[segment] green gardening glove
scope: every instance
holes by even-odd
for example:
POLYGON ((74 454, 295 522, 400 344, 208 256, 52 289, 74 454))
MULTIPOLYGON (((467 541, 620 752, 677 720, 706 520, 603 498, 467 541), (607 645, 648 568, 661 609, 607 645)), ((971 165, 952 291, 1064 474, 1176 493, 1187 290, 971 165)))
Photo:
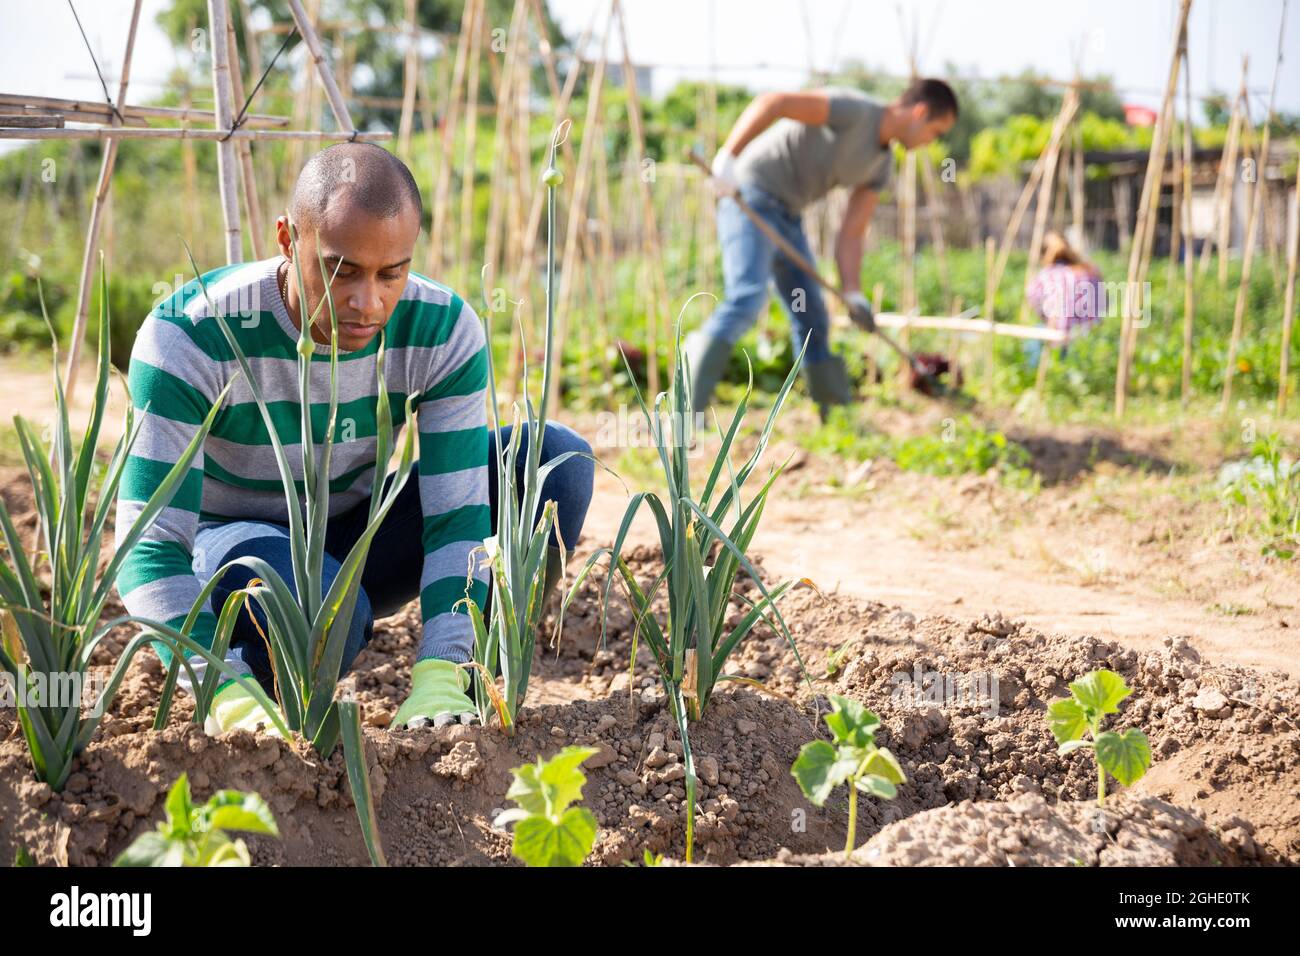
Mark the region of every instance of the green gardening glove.
POLYGON ((256 733, 260 724, 264 733, 278 738, 282 735, 262 705, 238 682, 230 681, 218 690, 213 699, 204 728, 211 737, 241 728, 256 733))
POLYGON ((435 726, 458 722, 469 724, 476 720, 476 707, 466 694, 470 680, 469 673, 452 662, 432 658, 416 661, 411 670, 412 689, 409 695, 398 711, 393 721, 393 726, 402 728, 421 718, 432 721, 435 726))

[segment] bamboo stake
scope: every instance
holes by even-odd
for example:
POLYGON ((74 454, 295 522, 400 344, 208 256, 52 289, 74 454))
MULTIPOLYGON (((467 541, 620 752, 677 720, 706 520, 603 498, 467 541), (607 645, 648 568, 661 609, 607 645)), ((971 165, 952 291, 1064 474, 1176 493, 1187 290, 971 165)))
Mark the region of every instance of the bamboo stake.
POLYGON ((1243 117, 1243 105, 1246 101, 1249 58, 1243 56, 1242 73, 1238 92, 1231 111, 1228 130, 1217 176, 1213 204, 1216 214, 1216 230, 1203 246, 1199 268, 1201 276, 1207 272, 1212 252, 1217 246, 1219 261, 1219 286, 1226 284, 1226 256, 1230 241, 1231 218, 1230 213, 1235 183, 1237 161, 1243 117))
POLYGON ((407 41, 408 46, 404 60, 402 110, 400 115, 398 141, 398 154, 409 160, 419 71, 418 48, 418 36, 416 32, 416 16, 417 0, 405 0, 405 17, 408 30, 407 41))
POLYGON ((1192 170, 1194 159, 1192 121, 1192 106, 1189 50, 1185 44, 1183 54, 1184 117, 1183 132, 1182 192, 1181 214, 1184 248, 1182 252, 1184 268, 1184 304, 1183 347, 1181 377, 1181 405, 1186 408, 1190 399, 1195 296, 1194 249, 1192 239, 1192 170))
POLYGON ((519 55, 520 39, 527 16, 527 0, 515 0, 509 26, 505 58, 495 95, 496 111, 492 170, 490 175, 489 206, 485 244, 484 263, 493 282, 497 280, 497 266, 501 247, 507 192, 504 182, 508 160, 514 152, 508 145, 513 135, 513 105, 516 65, 519 55))
POLYGON ((649 185, 643 174, 642 162, 646 155, 644 126, 637 87, 635 70, 631 60, 625 20, 620 0, 612 0, 613 8, 611 15, 617 14, 621 44, 625 85, 628 93, 628 107, 633 135, 632 142, 635 152, 635 179, 640 192, 643 217, 641 238, 643 254, 647 257, 651 278, 650 286, 654 305, 647 313, 647 380, 650 394, 659 394, 658 332, 666 305, 666 284, 655 212, 649 185))
MULTIPOLYGON (((254 167, 250 140, 242 139, 234 141, 240 167, 240 175, 249 225, 251 246, 254 258, 259 260, 264 258, 265 232, 254 167)), ((234 28, 233 18, 227 17, 227 32, 229 53, 231 89, 235 101, 242 104, 246 98, 241 74, 237 40, 234 28)))
MULTIPOLYGON (((217 127, 230 130, 234 117, 231 90, 228 33, 229 13, 226 0, 208 0, 211 35, 212 77, 217 127)), ((228 139, 217 143, 218 183, 223 214, 226 263, 231 264, 243 261, 237 178, 237 164, 235 143, 228 139)))
POLYGON ((1118 352, 1115 397, 1116 415, 1122 417, 1125 411, 1131 358, 1136 340, 1136 323, 1132 308, 1135 295, 1146 275, 1142 264, 1149 254, 1148 234, 1154 235, 1154 223, 1148 224, 1153 215, 1152 210, 1158 199, 1170 123, 1170 115, 1180 62, 1179 54, 1185 43, 1186 28, 1192 0, 1181 0, 1178 19, 1173 36, 1170 66, 1160 112, 1152 142, 1139 205, 1122 308, 1122 323, 1118 352))
POLYGON ((554 360, 558 366, 550 376, 551 394, 549 398, 552 407, 559 407, 561 371, 568 330, 568 303, 579 272, 578 249, 579 234, 586 232, 587 214, 587 193, 595 142, 603 136, 601 104, 608 52, 608 47, 614 13, 611 9, 602 41, 601 58, 597 63, 587 94, 587 106, 573 189, 569 202, 561 278, 556 307, 554 360))
MULTIPOLYGON (((119 118, 107 103, 20 94, 0 93, 0 106, 15 107, 26 110, 50 111, 64 115, 67 119, 112 126, 119 118)), ((210 110, 196 109, 191 106, 171 107, 130 105, 117 107, 119 115, 128 122, 146 124, 151 120, 186 122, 215 122, 215 113, 210 110)), ((287 128, 290 124, 290 117, 249 113, 245 116, 244 125, 250 128, 287 128)))
MULTIPOLYGON (((1078 108, 1079 99, 1077 90, 1071 87, 1065 95, 1042 158, 1043 166, 1039 181, 1039 192, 1036 204, 1034 221, 1028 254, 1024 284, 1026 289, 1037 273, 1040 264, 1043 241, 1051 208, 1053 190, 1056 184, 1058 166, 1062 145, 1078 108)), ((1027 299, 1022 297, 1019 318, 1022 322, 1028 310, 1027 299)))
MULTIPOLYGON (((545 191, 534 187, 523 235, 523 245, 518 261, 515 283, 519 289, 530 289, 530 280, 545 191)), ((582 61, 579 57, 592 36, 600 10, 598 6, 593 9, 591 16, 575 48, 576 53, 573 64, 566 77, 564 86, 556 100, 551 129, 558 129, 568 118, 568 108, 581 71, 582 61)), ((522 350, 513 350, 511 356, 508 377, 508 391, 516 395, 522 373, 521 363, 522 350)), ((544 43, 539 47, 544 63, 551 62, 547 71, 548 83, 558 83, 549 43, 544 43)), ((575 165, 569 136, 565 135, 562 142, 566 162, 572 169, 575 165)), ((611 27, 607 19, 605 29, 606 35, 611 27)), ((545 23, 539 14, 538 23, 545 23)), ((561 268, 567 268, 562 262, 561 268)))
POLYGON ((463 284, 468 281, 472 239, 476 168, 476 148, 478 117, 477 107, 479 92, 480 56, 484 40, 486 15, 485 0, 474 0, 476 11, 470 38, 469 59, 464 111, 465 139, 461 168, 460 223, 458 243, 458 272, 463 284))
POLYGON ((316 31, 302 6, 302 0, 288 0, 291 13, 301 35, 309 50, 334 117, 339 128, 352 133, 355 128, 316 31))
MULTIPOLYGON (((985 239, 985 289, 983 309, 983 317, 990 322, 990 327, 995 319, 995 300, 999 274, 996 268, 996 241, 991 235, 985 239)), ((986 356, 984 374, 989 395, 991 396, 994 384, 995 352, 995 340, 991 326, 986 343, 986 356)))
POLYGON ((1221 413, 1226 414, 1230 405, 1232 388, 1249 287, 1258 227, 1265 191, 1265 170, 1269 149, 1277 83, 1283 56, 1283 47, 1287 2, 1283 1, 1277 56, 1269 93, 1268 104, 1254 178, 1244 243, 1241 275, 1238 285, 1234 311, 1234 318, 1225 371, 1221 413))
MULTIPOLYGON (((93 280, 95 251, 98 244, 104 206, 108 196, 117 153, 117 140, 111 138, 106 144, 101 161, 98 184, 92 205, 86 238, 79 284, 76 316, 70 341, 68 361, 64 378, 67 402, 71 404, 75 390, 79 364, 79 355, 87 321, 91 284, 93 280)), ((124 103, 128 87, 133 51, 141 10, 142 0, 135 0, 120 75, 117 103, 124 103)), ((120 121, 115 119, 114 126, 120 125, 120 121)))
POLYGON ((1287 253, 1287 275, 1284 299, 1282 338, 1277 406, 1278 417, 1286 415, 1288 395, 1288 382, 1290 370, 1290 355, 1292 332, 1295 314, 1295 298, 1297 279, 1297 260, 1300 244, 1300 173, 1297 173, 1295 189, 1292 194, 1288 224, 1287 253))
POLYGON ((450 188, 456 132, 459 124, 460 92, 465 76, 469 45, 473 42, 475 17, 477 6, 476 0, 466 0, 462 14, 459 37, 448 97, 448 106, 442 127, 442 149, 435 194, 430 235, 428 269, 432 275, 440 274, 446 260, 443 251, 450 198, 450 188))
POLYGON ((1080 250, 1086 250, 1087 245, 1086 236, 1085 207, 1086 197, 1085 180, 1084 153, 1081 128, 1076 123, 1075 130, 1075 141, 1072 153, 1072 166, 1070 180, 1070 196, 1073 233, 1073 241, 1080 250))

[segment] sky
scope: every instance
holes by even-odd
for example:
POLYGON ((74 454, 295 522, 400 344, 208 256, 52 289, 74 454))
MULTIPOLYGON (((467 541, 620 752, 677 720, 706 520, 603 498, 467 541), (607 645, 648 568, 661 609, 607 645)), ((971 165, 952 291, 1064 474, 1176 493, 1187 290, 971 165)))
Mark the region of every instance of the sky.
MULTIPOLYGON (((1065 80, 1073 73, 1073 50, 1082 49, 1084 74, 1112 74, 1125 102, 1156 107, 1165 81, 1176 0, 897 0, 624 0, 634 61, 673 67, 655 72, 655 93, 661 93, 682 77, 707 78, 714 62, 719 80, 764 89, 801 86, 811 64, 822 70, 853 59, 893 74, 907 73, 908 55, 901 23, 917 24, 920 71, 941 71, 950 62, 962 72, 988 76, 1015 74, 1028 67, 1065 80)), ((64 97, 103 97, 66 0, 0 0, 0 91, 64 97)), ((1278 47, 1283 0, 1195 0, 1190 23, 1192 94, 1236 90, 1243 55, 1250 55, 1253 115, 1262 116, 1278 47)), ((115 78, 125 44, 132 0, 73 0, 106 77, 115 78)), ((133 99, 156 92, 176 58, 153 18, 167 0, 145 0, 132 72, 133 99)), ((1278 109, 1300 114, 1300 3, 1290 5, 1283 48, 1290 53, 1278 76, 1278 109)), ((550 0, 552 12, 570 35, 577 38, 603 0, 550 0)))

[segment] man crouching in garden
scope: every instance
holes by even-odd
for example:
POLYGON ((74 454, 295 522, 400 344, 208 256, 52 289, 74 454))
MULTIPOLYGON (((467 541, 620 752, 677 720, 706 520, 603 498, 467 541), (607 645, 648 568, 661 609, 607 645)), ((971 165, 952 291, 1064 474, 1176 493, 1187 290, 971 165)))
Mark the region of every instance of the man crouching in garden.
MULTIPOLYGON (((411 692, 393 720, 400 727, 423 718, 438 724, 472 719, 475 708, 466 693, 473 637, 469 615, 453 608, 465 595, 470 555, 492 532, 497 489, 493 455, 509 441, 509 429, 489 434, 486 401, 488 354, 482 325, 473 308, 450 289, 410 270, 424 208, 409 168, 381 147, 361 143, 331 146, 310 159, 299 175, 288 213, 276 222, 279 257, 218 269, 203 276, 210 295, 247 355, 289 459, 300 474, 301 410, 296 346, 303 316, 317 315, 312 334, 311 418, 321 429, 329 413, 329 308, 319 309, 328 274, 338 322, 338 426, 330 469, 330 508, 322 589, 327 590, 347 553, 367 525, 372 484, 387 471, 376 456, 377 350, 384 330, 384 375, 394 410, 412 399, 418 418, 418 479, 407 482, 372 542, 341 665, 345 672, 371 637, 373 622, 419 597, 423 630, 411 674, 411 692), (300 287, 289 230, 293 229, 304 282, 300 287)), ((210 577, 226 563, 250 555, 264 560, 294 587, 286 502, 269 434, 248 382, 240 377, 178 493, 128 557, 118 588, 130 613, 179 627, 210 577)), ((118 503, 116 533, 120 543, 160 479, 181 455, 238 365, 196 281, 154 308, 137 335, 128 372, 132 400, 143 423, 126 467, 118 503)), ((591 496, 592 461, 576 455, 550 473, 540 499, 557 501, 559 532, 566 547, 576 544, 591 496)), ((271 695, 275 691, 262 608, 249 601, 235 628, 227 660, 237 672, 254 676, 271 695)), ((209 732, 271 725, 266 713, 237 682, 228 681, 214 697, 209 732)), ((241 564, 223 576, 190 636, 210 648, 220 612, 229 594, 249 585, 253 574, 241 564)), ((564 426, 548 423, 540 453, 543 463, 569 450, 591 451, 586 442, 564 426)), ((563 558, 552 531, 546 585, 560 580, 563 558)), ((487 608, 487 571, 479 570, 468 594, 482 608, 487 608)))

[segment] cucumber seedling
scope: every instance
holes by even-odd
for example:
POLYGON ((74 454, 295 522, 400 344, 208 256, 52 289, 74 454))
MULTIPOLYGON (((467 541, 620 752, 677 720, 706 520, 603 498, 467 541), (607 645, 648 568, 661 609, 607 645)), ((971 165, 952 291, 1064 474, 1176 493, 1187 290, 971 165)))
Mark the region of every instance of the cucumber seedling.
POLYGON ((832 741, 817 740, 804 744, 790 771, 806 797, 817 806, 822 807, 834 789, 842 783, 849 786, 849 815, 844 859, 849 859, 855 846, 857 799, 858 791, 882 799, 893 799, 897 793, 896 786, 907 781, 902 769, 891 750, 875 745, 874 735, 881 722, 878 716, 857 702, 838 695, 831 695, 832 710, 824 718, 832 736, 832 741))
POLYGON ((220 790, 201 806, 193 805, 187 774, 182 773, 169 791, 165 804, 165 820, 157 825, 156 829, 137 838, 114 862, 116 867, 174 867, 249 866, 251 862, 247 847, 241 839, 232 840, 225 831, 257 833, 278 837, 279 832, 271 810, 260 795, 232 790, 220 790))
POLYGON ((1098 806, 1104 806, 1107 772, 1127 787, 1141 778, 1152 763, 1148 739, 1139 729, 1130 728, 1122 732, 1102 731, 1101 725, 1106 715, 1117 713, 1119 703, 1132 693, 1121 676, 1109 670, 1099 669, 1070 684, 1071 697, 1055 700, 1048 707, 1047 718, 1061 756, 1082 748, 1092 749, 1098 765, 1098 806))
POLYGON ((501 828, 514 823, 513 855, 529 866, 558 867, 578 867, 591 852, 598 830, 597 819, 588 809, 571 805, 580 799, 587 778, 579 768, 581 763, 598 752, 595 747, 568 746, 547 761, 541 760, 513 769, 514 779, 505 796, 518 806, 501 812, 495 819, 494 825, 501 828))

